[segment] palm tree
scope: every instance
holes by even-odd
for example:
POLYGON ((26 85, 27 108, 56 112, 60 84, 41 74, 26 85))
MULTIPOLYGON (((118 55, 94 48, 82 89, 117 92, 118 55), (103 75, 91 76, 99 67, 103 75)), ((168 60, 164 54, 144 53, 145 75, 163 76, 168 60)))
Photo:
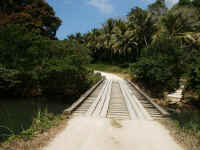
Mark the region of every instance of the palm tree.
POLYGON ((155 23, 152 18, 152 15, 148 13, 148 11, 143 10, 140 8, 133 8, 129 14, 128 13, 128 18, 129 30, 134 32, 135 34, 134 43, 137 43, 137 57, 140 57, 141 55, 141 50, 146 47, 151 43, 153 36, 157 29, 155 23))
POLYGON ((200 13, 199 12, 198 9, 194 8, 183 7, 179 7, 175 9, 173 9, 164 17, 163 17, 161 21, 162 25, 166 31, 170 33, 172 36, 176 36, 179 34, 186 32, 193 32, 197 31, 200 27, 200 16, 196 14, 200 13))
POLYGON ((104 52, 105 54, 103 47, 104 42, 102 36, 103 36, 103 32, 102 29, 93 29, 93 30, 85 35, 85 37, 84 37, 86 42, 87 42, 86 46, 91 50, 91 55, 96 59, 98 59, 100 55, 101 56, 104 52))
POLYGON ((127 59, 128 60, 133 53, 132 54, 133 48, 133 47, 136 43, 134 41, 134 31, 129 30, 127 22, 120 19, 119 19, 117 20, 116 21, 115 26, 113 30, 113 33, 111 39, 113 52, 119 57, 123 57, 127 59))
POLYGON ((168 9, 165 3, 165 0, 156 0, 156 2, 148 6, 148 10, 151 14, 154 21, 154 22, 158 22, 161 16, 165 15, 167 13, 168 9))
POLYGON ((106 57, 110 57, 112 60, 113 54, 111 42, 111 38, 113 31, 113 30, 115 26, 115 20, 111 18, 110 20, 109 18, 105 24, 103 24, 103 33, 102 37, 104 38, 104 47, 106 51, 106 57))

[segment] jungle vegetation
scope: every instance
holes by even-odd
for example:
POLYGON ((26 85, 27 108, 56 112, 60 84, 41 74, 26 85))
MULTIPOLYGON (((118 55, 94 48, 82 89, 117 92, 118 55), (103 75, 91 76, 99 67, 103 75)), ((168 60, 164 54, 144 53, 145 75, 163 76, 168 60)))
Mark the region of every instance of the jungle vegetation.
POLYGON ((131 9, 127 15, 126 19, 118 19, 110 18, 103 24, 101 28, 95 29, 85 34, 77 33, 73 35, 69 35, 65 40, 58 40, 56 37, 56 32, 62 21, 56 16, 52 7, 47 4, 44 0, 11 0, 7 1, 1 1, 0 14, 0 73, 0 94, 6 96, 6 95, 23 96, 36 96, 40 95, 47 96, 51 95, 55 96, 62 95, 68 96, 77 95, 86 89, 92 84, 93 76, 91 72, 84 67, 89 63, 98 61, 115 62, 122 66, 128 66, 134 78, 143 84, 157 94, 156 96, 162 97, 164 92, 172 92, 180 86, 180 80, 184 78, 186 90, 192 90, 199 98, 200 94, 200 58, 199 54, 200 38, 200 5, 198 0, 180 0, 179 3, 168 9, 164 0, 158 0, 154 3, 150 5, 145 10, 137 7, 131 9), (82 82, 81 86, 77 86, 77 82, 82 82))
POLYGON ((66 40, 58 40, 56 36, 56 32, 62 22, 59 18, 55 16, 55 12, 51 6, 43 0, 1 0, 0 3, 0 148, 2 142, 12 141, 16 139, 22 139, 27 140, 34 137, 38 134, 45 132, 50 128, 58 125, 62 119, 62 112, 80 96, 84 92, 101 78, 101 76, 94 74, 92 70, 87 69, 85 66, 90 62, 89 49, 76 41, 66 40))
POLYGON ((95 29, 85 34, 78 33, 67 37, 68 40, 73 40, 85 45, 90 50, 90 54, 94 62, 101 61, 115 63, 116 62, 122 66, 129 66, 131 72, 135 79, 142 83, 149 89, 153 91, 157 96, 162 97, 165 92, 172 92, 179 88, 180 80, 184 79, 186 89, 191 90, 198 96, 200 96, 200 38, 200 5, 199 0, 180 0, 178 4, 174 5, 173 8, 168 9, 165 3, 165 0, 157 0, 156 2, 150 5, 145 10, 137 7, 131 9, 127 15, 126 19, 116 19, 110 18, 104 23, 100 29, 95 29))
POLYGON ((9 97, 49 97, 63 100, 67 103, 71 103, 69 99, 75 99, 86 90, 101 77, 95 76, 92 71, 88 70, 84 66, 90 62, 89 50, 83 45, 75 41, 67 40, 58 40, 56 37, 56 32, 61 24, 61 20, 55 16, 55 12, 51 6, 43 0, 4 0, 0 2, 0 96, 9 97))

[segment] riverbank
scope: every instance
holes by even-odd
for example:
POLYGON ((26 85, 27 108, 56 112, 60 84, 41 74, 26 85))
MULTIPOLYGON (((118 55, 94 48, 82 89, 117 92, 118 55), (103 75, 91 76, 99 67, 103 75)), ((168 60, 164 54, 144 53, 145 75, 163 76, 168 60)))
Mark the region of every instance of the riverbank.
MULTIPOLYGON (((0 144, 0 148, 1 148, 4 150, 39 150, 43 147, 48 144, 49 140, 50 141, 67 126, 68 118, 67 116, 59 115, 56 117, 50 121, 51 120, 42 121, 43 126, 44 127, 40 126, 40 130, 38 127, 29 139, 27 139, 22 136, 14 136, 6 142, 0 144), (46 126, 45 128, 45 124, 49 126, 48 127, 46 126)), ((27 132, 31 130, 31 128, 27 131, 27 132)), ((38 119, 37 121, 39 121, 38 119)))

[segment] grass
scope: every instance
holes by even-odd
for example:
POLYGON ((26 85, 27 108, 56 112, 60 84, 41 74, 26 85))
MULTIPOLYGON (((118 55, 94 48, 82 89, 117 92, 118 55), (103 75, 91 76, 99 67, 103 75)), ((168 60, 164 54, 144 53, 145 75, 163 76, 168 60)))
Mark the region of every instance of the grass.
POLYGON ((28 129, 24 130, 21 132, 17 134, 15 133, 9 135, 9 138, 2 143, 0 143, 0 149, 2 148, 8 150, 38 150, 46 146, 51 139, 55 138, 56 135, 66 127, 67 119, 69 118, 65 115, 59 114, 54 115, 56 114, 49 113, 47 109, 43 109, 45 110, 38 110, 37 114, 33 120, 33 121, 31 125, 28 129))
POLYGON ((199 137, 200 137, 200 111, 196 111, 198 110, 194 111, 184 111, 180 113, 176 113, 172 114, 172 119, 175 123, 177 127, 182 129, 185 132, 192 133, 199 137))
POLYGON ((4 133, 1 133, 1 137, 5 137, 0 140, 3 140, 3 144, 8 144, 16 139, 22 139, 25 141, 29 140, 38 135, 44 132, 53 127, 57 126, 60 122, 62 119, 63 121, 63 116, 60 114, 55 115, 51 113, 48 112, 46 108, 45 110, 38 110, 37 114, 33 120, 33 121, 30 127, 26 129, 21 131, 22 132, 13 132, 15 131, 8 128, 5 126, 0 126, 0 128, 4 130, 4 133))
POLYGON ((40 102, 43 100, 39 100, 41 101, 26 99, 28 100, 5 100, 1 102, 0 107, 0 143, 2 143, 6 144, 18 138, 19 139, 27 140, 31 139, 38 134, 45 132, 47 130, 52 127, 56 126, 62 119, 62 111, 65 107, 63 104, 46 102, 40 102))
POLYGON ((120 64, 116 64, 100 63, 97 63, 93 64, 89 64, 87 67, 90 69, 101 71, 112 73, 114 73, 124 78, 131 78, 130 72, 129 69, 129 65, 128 63, 120 64))
POLYGON ((176 141, 179 144, 186 150, 200 150, 200 111, 196 110, 196 111, 190 109, 189 109, 182 110, 182 112, 176 113, 172 113, 171 115, 171 119, 161 120, 160 123, 161 123, 169 130, 171 135, 176 141))

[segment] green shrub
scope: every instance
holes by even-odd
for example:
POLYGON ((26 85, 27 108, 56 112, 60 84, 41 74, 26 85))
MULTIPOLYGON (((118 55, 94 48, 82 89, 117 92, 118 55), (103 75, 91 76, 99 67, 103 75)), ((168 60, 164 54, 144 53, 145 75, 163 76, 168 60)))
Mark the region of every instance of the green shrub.
POLYGON ((200 8, 200 1, 198 0, 193 0, 192 2, 194 7, 196 7, 200 8))
POLYGON ((193 63, 193 64, 190 65, 190 68, 186 76, 187 76, 187 88, 189 88, 193 90, 199 97, 200 99, 200 57, 197 57, 193 63))
POLYGON ((169 38, 171 37, 167 34, 163 33, 164 34, 160 34, 158 38, 147 48, 142 51, 142 55, 143 57, 141 58, 135 63, 131 65, 131 71, 136 77, 136 79, 140 81, 151 90, 158 96, 162 96, 165 91, 172 92, 178 88, 179 86, 179 80, 183 72, 183 69, 180 63, 182 49, 179 48, 179 42, 175 39, 169 38))
POLYGON ((128 68, 129 67, 129 63, 123 63, 118 65, 120 66, 118 67, 124 68, 128 68))
POLYGON ((182 6, 189 5, 193 4, 192 3, 192 1, 190 0, 180 0, 178 4, 182 6))
POLYGON ((27 28, 26 28, 22 25, 9 25, 5 26, 1 26, 0 29, 0 62, 5 68, 10 69, 16 69, 24 71, 28 71, 33 70, 38 66, 42 64, 45 59, 48 55, 47 51, 49 48, 51 44, 50 45, 50 40, 44 38, 37 33, 31 32, 29 32, 27 28))
POLYGON ((41 93, 39 87, 39 81, 38 74, 35 72, 24 72, 17 70, 11 69, 7 69, 3 67, 0 67, 0 95, 3 96, 11 97, 14 96, 35 96, 41 95, 41 93))
POLYGON ((196 135, 200 137, 200 112, 198 111, 185 111, 187 110, 184 111, 180 113, 173 113, 171 116, 173 120, 177 122, 177 126, 181 128, 188 130, 186 131, 191 131, 196 134, 196 135))
POLYGON ((15 93, 14 91, 15 96, 26 97, 40 96, 42 95, 40 87, 39 74, 38 72, 20 72, 17 77, 17 78, 20 82, 21 83, 17 85, 15 89, 15 93))
POLYGON ((39 78, 41 86, 42 93, 46 96, 51 97, 57 97, 61 99, 66 99, 64 100, 68 102, 66 103, 70 103, 69 100, 74 100, 74 99, 79 97, 92 83, 90 82, 93 82, 91 78, 90 73, 85 69, 84 65, 88 64, 90 60, 88 53, 89 52, 87 48, 86 48, 82 45, 74 41, 71 41, 65 40, 63 41, 53 41, 53 47, 50 48, 49 51, 50 56, 48 61, 43 65, 42 65, 40 70, 38 70, 39 78))
MULTIPOLYGON (((49 111, 48 112, 48 107, 46 106, 43 108, 38 106, 35 111, 31 109, 33 109, 32 107, 34 106, 27 106, 29 110, 27 111, 25 115, 21 110, 20 112, 16 110, 12 111, 6 110, 7 108, 0 113, 1 118, 0 129, 0 142, 7 142, 11 141, 16 138, 21 138, 25 140, 28 140, 39 134, 37 133, 42 133, 46 131, 50 128, 56 126, 64 118, 61 113, 53 113, 49 111)), ((32 105, 27 103, 26 105, 32 105)))
POLYGON ((11 69, 7 69, 1 66, 0 67, 0 95, 7 95, 10 91, 12 94, 15 88, 20 82, 17 78, 17 76, 19 73, 19 71, 17 70, 11 69))
POLYGON ((63 60, 64 58, 66 62, 69 63, 78 67, 87 64, 91 61, 91 57, 89 55, 89 49, 88 49, 83 45, 77 42, 78 41, 68 40, 65 40, 61 41, 51 41, 51 45, 48 48, 48 54, 49 58, 54 59, 63 60), (65 59, 65 57, 69 58, 71 59, 65 59))
POLYGON ((35 96, 41 94, 39 88, 39 80, 37 71, 44 63, 48 61, 49 58, 48 51, 51 46, 51 43, 49 39, 43 37, 36 32, 30 32, 27 28, 22 25, 7 25, 3 26, 0 26, 0 65, 1 63, 0 70, 0 91, 1 91, 0 95, 9 96, 35 96))
POLYGON ((89 86, 87 82, 87 72, 84 70, 78 70, 81 69, 77 67, 69 64, 65 63, 65 61, 58 61, 57 59, 56 63, 54 62, 53 64, 52 62, 46 67, 45 67, 41 73, 41 85, 43 94, 47 95, 45 96, 50 96, 57 97, 55 96, 64 97, 68 97, 73 98, 79 96, 81 92, 85 90, 89 86))
POLYGON ((168 67, 167 61, 166 58, 164 58, 160 57, 162 58, 157 58, 156 60, 152 58, 142 58, 136 63, 131 65, 131 72, 136 76, 137 80, 141 81, 145 86, 153 92, 153 94, 157 94, 154 96, 162 96, 163 92, 167 91, 170 92, 174 91, 175 89, 179 87, 179 79, 173 76, 173 68, 168 67))
POLYGON ((86 90, 93 84, 99 80, 100 79, 100 75, 94 75, 93 71, 89 71, 83 67, 70 64, 69 62, 73 62, 74 61, 67 57, 63 60, 53 60, 49 61, 49 64, 44 67, 41 72, 40 79, 41 85, 41 89, 44 95, 49 96, 47 97, 52 97, 56 98, 57 97, 64 100, 68 103, 74 102, 72 101, 77 98, 86 90))
POLYGON ((23 26, 15 25, 9 25, 5 26, 0 26, 0 64, 2 64, 0 67, 0 88, 1 92, 0 95, 19 96, 54 96, 76 98, 91 85, 93 81, 91 74, 83 67, 90 62, 89 51, 86 47, 79 43, 75 41, 71 40, 65 40, 61 41, 57 40, 51 40, 43 37, 36 32, 29 32, 28 29, 23 26))

